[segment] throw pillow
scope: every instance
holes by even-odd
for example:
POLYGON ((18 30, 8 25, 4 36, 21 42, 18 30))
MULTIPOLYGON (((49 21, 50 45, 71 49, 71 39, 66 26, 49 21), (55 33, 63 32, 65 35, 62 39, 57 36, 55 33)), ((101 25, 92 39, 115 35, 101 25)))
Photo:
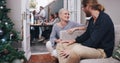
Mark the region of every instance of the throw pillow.
POLYGON ((113 51, 113 53, 112 57, 116 59, 120 60, 120 44, 119 44, 117 49, 113 51))

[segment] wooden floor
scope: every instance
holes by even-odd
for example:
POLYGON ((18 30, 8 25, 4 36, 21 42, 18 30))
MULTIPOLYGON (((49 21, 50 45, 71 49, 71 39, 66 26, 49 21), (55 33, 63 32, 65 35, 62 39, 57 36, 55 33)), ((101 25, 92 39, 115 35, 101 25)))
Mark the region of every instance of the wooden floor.
POLYGON ((49 54, 40 54, 38 55, 32 55, 30 59, 27 63, 58 63, 57 59, 54 57, 53 57, 49 54))

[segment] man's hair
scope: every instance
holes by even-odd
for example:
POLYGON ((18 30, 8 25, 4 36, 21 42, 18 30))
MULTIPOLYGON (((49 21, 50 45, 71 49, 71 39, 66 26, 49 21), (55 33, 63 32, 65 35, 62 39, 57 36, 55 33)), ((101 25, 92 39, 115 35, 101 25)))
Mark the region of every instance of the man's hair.
POLYGON ((82 3, 83 7, 89 6, 93 8, 92 9, 100 11, 104 11, 105 10, 104 6, 103 6, 97 2, 99 1, 97 0, 82 0, 82 3))

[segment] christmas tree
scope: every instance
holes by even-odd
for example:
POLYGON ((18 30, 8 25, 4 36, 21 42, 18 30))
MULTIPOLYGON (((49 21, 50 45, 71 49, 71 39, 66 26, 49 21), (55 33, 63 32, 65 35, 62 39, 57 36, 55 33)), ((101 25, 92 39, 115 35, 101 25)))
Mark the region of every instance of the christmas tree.
POLYGON ((20 49, 15 48, 12 44, 15 42, 19 42, 20 40, 20 38, 18 32, 13 29, 14 24, 10 18, 9 18, 7 14, 8 14, 9 11, 10 13, 10 8, 9 10, 6 6, 6 0, 0 0, 0 63, 6 62, 11 63, 13 60, 18 59, 25 59, 24 52, 19 50, 20 49))

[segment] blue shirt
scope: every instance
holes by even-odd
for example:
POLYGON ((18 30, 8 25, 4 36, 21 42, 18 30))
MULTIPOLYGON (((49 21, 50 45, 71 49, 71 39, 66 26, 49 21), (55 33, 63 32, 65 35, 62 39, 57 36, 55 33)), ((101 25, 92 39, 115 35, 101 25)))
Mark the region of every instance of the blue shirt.
POLYGON ((67 30, 75 27, 79 27, 81 25, 75 22, 69 21, 68 20, 68 24, 63 28, 57 25, 57 23, 53 25, 52 31, 50 37, 50 42, 51 40, 53 47, 55 44, 55 40, 58 39, 59 39, 60 35, 60 31, 65 30, 67 30))

